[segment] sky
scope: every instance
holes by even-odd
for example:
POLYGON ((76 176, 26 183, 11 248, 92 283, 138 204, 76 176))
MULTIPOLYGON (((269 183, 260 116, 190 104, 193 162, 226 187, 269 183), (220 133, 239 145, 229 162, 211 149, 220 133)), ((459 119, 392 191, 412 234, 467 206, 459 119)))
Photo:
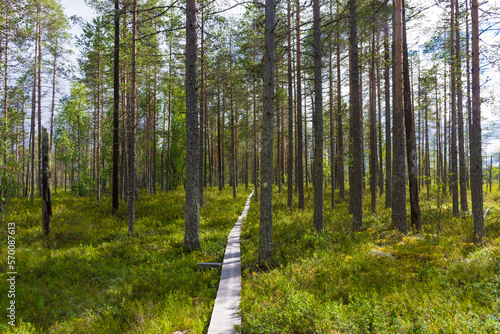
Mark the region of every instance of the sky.
MULTIPOLYGON (((411 48, 415 48, 419 45, 423 45, 427 37, 421 33, 421 29, 426 27, 432 31, 432 27, 439 18, 440 9, 434 7, 427 10, 423 13, 426 19, 421 27, 418 28, 409 24, 408 27, 408 43, 411 48)), ((84 0, 62 0, 65 14, 69 17, 75 15, 80 17, 87 22, 91 21, 96 14, 91 8, 86 5, 84 0)), ((494 90, 500 86, 500 74, 498 70, 488 70, 482 74, 481 82, 485 82, 485 76, 490 77, 490 81, 482 87, 481 97, 494 96, 494 90)), ((483 124, 486 125, 493 123, 499 125, 500 123, 500 110, 496 109, 500 107, 500 101, 496 100, 496 105, 486 104, 482 104, 482 116, 489 120, 483 124)), ((496 132, 491 137, 484 141, 483 146, 488 154, 500 151, 500 133, 496 132)), ((71 27, 71 33, 73 37, 80 35, 83 31, 77 24, 71 27)), ((76 60, 79 54, 77 48, 73 46, 74 52, 71 57, 74 64, 76 65, 76 60)), ((243 12, 243 8, 238 8, 230 11, 231 14, 239 14, 243 12)), ((490 5, 500 6, 500 0, 489 0, 490 5)), ((483 39, 494 38, 498 40, 500 36, 489 36, 482 36, 483 39)), ((429 2, 429 0, 423 0, 422 2, 429 2)), ((69 87, 68 91, 65 93, 69 93, 69 87)))

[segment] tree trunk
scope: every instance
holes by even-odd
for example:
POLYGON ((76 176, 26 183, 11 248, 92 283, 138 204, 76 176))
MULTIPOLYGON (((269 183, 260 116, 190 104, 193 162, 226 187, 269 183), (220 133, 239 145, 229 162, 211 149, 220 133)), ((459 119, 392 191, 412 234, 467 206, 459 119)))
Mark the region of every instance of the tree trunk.
POLYGON ((38 64, 37 62, 38 69, 37 73, 38 77, 37 83, 38 89, 38 98, 37 103, 38 111, 37 116, 38 114, 38 174, 37 172, 38 178, 38 184, 39 196, 42 197, 42 189, 41 185, 42 179, 42 143, 41 136, 42 132, 41 117, 41 64, 42 60, 41 55, 42 55, 41 50, 41 7, 42 3, 40 2, 38 5, 38 13, 37 17, 38 33, 37 37, 38 41, 38 64))
POLYGON ((314 137, 314 151, 313 174, 314 200, 314 225, 317 231, 323 231, 324 227, 324 206, 323 183, 323 110, 322 87, 322 71, 321 64, 322 60, 321 49, 321 27, 320 4, 319 0, 313 0, 313 13, 314 19, 313 23, 314 45, 314 76, 315 104, 313 121, 314 137))
POLYGON ((350 96, 350 151, 351 161, 350 195, 349 210, 353 215, 353 222, 352 227, 354 231, 360 230, 363 226, 362 213, 362 175, 363 171, 362 154, 362 115, 359 97, 360 96, 359 71, 358 39, 357 26, 356 0, 349 0, 350 25, 349 34, 349 50, 350 96))
POLYGON ((402 10, 403 12, 402 0, 394 0, 394 21, 393 25, 394 33, 394 71, 393 75, 394 87, 394 103, 393 126, 393 138, 394 144, 393 155, 392 194, 392 224, 402 233, 407 233, 406 218, 406 191, 405 168, 405 130, 403 98, 403 33, 402 10))
MULTIPOLYGON (((33 204, 34 199, 35 177, 35 130, 36 108, 36 96, 37 78, 38 78, 37 74, 38 68, 37 70, 38 56, 38 38, 35 38, 35 48, 34 71, 33 79, 32 100, 31 131, 30 135, 31 137, 31 180, 30 199, 33 204)), ((37 35, 39 30, 39 25, 37 21, 36 30, 37 35)))
POLYGON ((137 20, 137 0, 133 0, 132 36, 131 83, 131 104, 129 122, 129 170, 128 177, 129 181, 128 188, 128 231, 130 234, 134 232, 135 214, 135 199, 137 183, 136 154, 136 144, 137 122, 136 105, 137 107, 136 96, 136 42, 137 20))
POLYGON ((100 121, 101 107, 101 63, 101 55, 100 44, 98 48, 97 75, 97 111, 96 109, 97 115, 97 131, 96 144, 97 142, 96 149, 96 172, 97 176, 96 180, 97 194, 97 205, 100 206, 101 196, 101 183, 100 160, 100 151, 101 145, 100 143, 101 139, 100 134, 101 119, 100 121))
POLYGON ((403 13, 403 72, 404 80, 403 84, 404 88, 404 121, 406 132, 406 144, 409 182, 411 213, 411 224, 416 231, 420 231, 422 226, 422 222, 419 199, 419 191, 417 169, 418 165, 417 164, 415 126, 414 116, 412 111, 411 98, 411 93, 409 67, 408 51, 406 37, 406 28, 405 5, 404 0, 402 1, 403 13))
POLYGON ((287 68, 288 90, 288 149, 287 172, 287 206, 291 211, 293 204, 293 152, 294 148, 293 133, 293 89, 292 66, 292 45, 291 36, 292 32, 291 21, 291 0, 287 0, 287 19, 288 29, 287 40, 288 44, 287 55, 287 68))
MULTIPOLYGON (((331 199, 330 201, 332 210, 335 208, 335 165, 336 161, 335 156, 335 147, 334 138, 335 134, 334 127, 334 99, 333 76, 333 64, 332 60, 333 52, 333 26, 331 24, 329 34, 329 56, 328 60, 329 68, 329 97, 330 135, 330 139, 329 143, 330 149, 330 155, 331 195, 331 199)), ((333 17, 333 2, 330 2, 330 16, 333 17)))
POLYGON ((451 82, 451 135, 450 148, 451 152, 450 161, 451 168, 450 183, 450 189, 452 196, 453 216, 459 217, 458 180, 457 172, 458 174, 457 147, 457 99, 456 90, 457 86, 456 81, 457 69, 455 39, 455 17, 454 4, 455 0, 451 0, 451 17, 450 40, 451 68, 450 70, 451 82))
MULTIPOLYGON (((341 74, 341 64, 340 47, 341 43, 340 36, 340 29, 341 28, 337 27, 336 35, 337 43, 336 47, 337 69, 337 153, 338 175, 337 182, 339 189, 339 197, 341 201, 345 200, 344 159, 344 149, 342 109, 341 74)), ((339 13, 339 5, 337 2, 337 13, 339 13)))
POLYGON ((187 0, 186 7, 186 193, 185 216, 185 228, 184 245, 189 250, 199 249, 201 241, 200 238, 200 223, 199 210, 200 206, 199 199, 199 161, 200 157, 199 152, 198 110, 197 73, 197 5, 196 0, 187 0))
POLYGON ((232 37, 230 34, 230 47, 229 54, 230 60, 229 58, 230 65, 229 63, 230 73, 230 102, 231 114, 230 118, 231 126, 231 169, 230 174, 231 178, 231 182, 233 189, 233 198, 236 198, 237 177, 236 172, 236 163, 237 165, 235 150, 235 132, 234 107, 233 84, 233 74, 232 61, 233 63, 232 56, 232 37))
POLYGON ((259 246, 259 256, 258 260, 260 264, 265 264, 272 265, 273 261, 272 256, 272 202, 273 194, 272 190, 273 186, 273 143, 275 84, 274 72, 275 54, 274 50, 275 4, 275 0, 266 0, 265 5, 265 39, 264 62, 263 94, 264 100, 263 111, 262 134, 261 188, 260 211, 259 246))
POLYGON ((204 166, 203 162, 204 150, 204 109, 204 91, 205 87, 204 58, 205 57, 204 52, 204 9, 205 1, 202 0, 201 13, 201 37, 200 60, 200 95, 199 102, 200 106, 199 111, 200 116, 199 127, 199 181, 199 204, 201 208, 203 206, 204 176, 204 166))
POLYGON ((112 210, 113 214, 117 214, 119 207, 119 148, 119 105, 120 101, 119 88, 120 90, 119 61, 120 24, 119 17, 119 0, 115 0, 114 5, 115 13, 114 22, 114 39, 113 88, 113 160, 112 202, 112 210))
POLYGON ((483 213, 482 169, 481 146, 481 130, 480 89, 479 36, 478 9, 478 0, 472 0, 471 16, 472 22, 472 115, 470 131, 470 136, 471 188, 472 209, 474 221, 474 243, 477 245, 482 244, 483 238, 485 234, 485 229, 483 213))
POLYGON ((52 202, 50 182, 51 177, 50 166, 50 143, 47 131, 45 127, 43 127, 42 138, 42 229, 44 234, 47 235, 50 233, 50 225, 52 217, 52 202))
POLYGON ((298 206, 299 210, 304 210, 305 206, 304 197, 304 175, 303 152, 302 114, 302 88, 301 61, 300 14, 300 4, 299 0, 296 0, 296 50, 296 86, 296 109, 297 121, 296 125, 297 139, 297 166, 296 170, 298 193, 298 206))
POLYGON ((370 146, 369 170, 370 176, 371 207, 372 214, 376 212, 377 186, 377 173, 378 175, 377 166, 377 137, 376 120, 376 93, 375 70, 375 31, 372 31, 372 39, 371 43, 372 45, 371 60, 369 78, 370 118, 370 134, 369 132, 370 140, 369 144, 370 146))
POLYGON ((456 57, 457 90, 457 116, 458 138, 459 169, 460 197, 460 209, 465 212, 468 211, 466 180, 466 168, 465 153, 464 132, 463 111, 463 107, 462 98, 463 100, 462 83, 461 58, 460 51, 461 53, 460 38, 459 16, 460 14, 458 0, 455 0, 456 33, 455 44, 456 49, 455 53, 456 57))

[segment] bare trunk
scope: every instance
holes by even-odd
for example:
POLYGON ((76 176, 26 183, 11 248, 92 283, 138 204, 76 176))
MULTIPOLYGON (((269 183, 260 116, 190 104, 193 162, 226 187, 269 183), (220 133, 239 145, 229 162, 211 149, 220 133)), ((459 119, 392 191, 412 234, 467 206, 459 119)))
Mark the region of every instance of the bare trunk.
POLYGON ((47 235, 50 233, 50 225, 52 217, 52 202, 50 182, 51 177, 50 166, 50 143, 48 135, 46 128, 43 128, 42 137, 42 229, 44 234, 47 235))
POLYGON ((461 53, 460 38, 459 16, 460 14, 459 9, 458 0, 455 0, 456 26, 455 38, 456 56, 457 91, 457 116, 458 138, 459 169, 460 197, 460 207, 462 211, 468 211, 466 180, 466 168, 465 153, 464 132, 463 111, 463 107, 462 98, 463 100, 462 83, 461 58, 460 51, 461 53))
POLYGON ((485 234, 485 229, 483 213, 482 169, 481 148, 481 131, 480 88, 479 37, 478 8, 478 0, 472 0, 471 16, 472 22, 472 117, 471 121, 470 134, 471 188, 472 209, 474 221, 474 244, 482 244, 483 238, 485 234))
POLYGON ((287 68, 288 90, 288 149, 287 172, 287 206, 291 211, 293 204, 293 152, 294 148, 293 133, 293 89, 292 66, 292 45, 291 36, 292 32, 291 21, 291 0, 287 0, 287 19, 288 29, 287 40, 288 44, 287 57, 287 68))
POLYGON ((259 241, 259 263, 264 264, 272 264, 272 225, 273 171, 273 144, 275 84, 274 72, 275 54, 274 50, 275 6, 274 0, 266 0, 265 7, 265 40, 264 63, 263 93, 264 101, 263 109, 262 140, 261 185, 260 214, 259 241))
POLYGON ((137 104, 136 99, 136 42, 137 20, 137 0, 133 0, 133 7, 132 30, 132 47, 131 70, 131 91, 130 102, 131 104, 129 122, 129 141, 128 182, 128 231, 131 235, 134 231, 135 217, 135 200, 137 183, 136 154, 136 144, 137 122, 136 108, 137 104))
POLYGON ((305 206, 304 197, 304 178, 303 149, 302 116, 302 86, 301 79, 302 81, 301 68, 301 52, 300 19, 300 2, 297 0, 296 3, 296 53, 296 85, 296 103, 297 103, 296 107, 297 121, 296 125, 297 139, 297 165, 296 172, 298 192, 298 208, 303 211, 305 206))
POLYGON ((200 207, 199 184, 200 183, 199 164, 200 154, 199 156, 198 119, 197 64, 197 5, 196 0, 187 0, 186 7, 186 193, 185 216, 185 229, 184 244, 187 249, 192 250, 200 248, 200 222, 199 211, 200 207))
POLYGON ((362 115, 359 97, 360 96, 359 71, 358 39, 357 26, 356 0, 349 0, 350 23, 349 38, 349 57, 350 89, 350 153, 351 159, 350 198, 349 206, 350 211, 353 215, 353 222, 352 227, 355 232, 363 227, 362 213, 362 176, 363 172, 362 153, 362 115))
POLYGON ((120 101, 119 90, 120 89, 119 82, 120 79, 119 74, 119 43, 120 39, 119 4, 119 0, 115 0, 114 27, 114 37, 113 82, 113 153, 112 198, 112 212, 117 213, 119 206, 119 132, 119 105, 120 101))
POLYGON ((322 231, 324 228, 324 206, 323 183, 323 110, 322 87, 322 71, 321 64, 322 60, 321 47, 321 27, 320 4, 319 0, 313 0, 313 13, 314 19, 313 23, 314 45, 314 77, 315 105, 313 118, 314 140, 313 182, 314 194, 314 225, 317 231, 322 231))
POLYGON ((411 92, 409 68, 408 51, 406 37, 405 1, 403 0, 403 72, 404 80, 403 84, 404 88, 404 110, 405 118, 404 120, 406 132, 406 142, 409 184, 410 195, 411 217, 411 224, 416 231, 420 231, 422 226, 422 222, 419 199, 419 190, 417 170, 417 159, 415 129, 415 125, 414 116, 412 110, 411 92))
POLYGON ((392 224, 402 233, 407 233, 406 218, 406 188, 405 165, 405 125, 403 99, 403 30, 402 13, 403 11, 402 0, 394 0, 394 56, 394 71, 393 75, 394 85, 394 101, 393 130, 394 150, 392 182, 392 224))

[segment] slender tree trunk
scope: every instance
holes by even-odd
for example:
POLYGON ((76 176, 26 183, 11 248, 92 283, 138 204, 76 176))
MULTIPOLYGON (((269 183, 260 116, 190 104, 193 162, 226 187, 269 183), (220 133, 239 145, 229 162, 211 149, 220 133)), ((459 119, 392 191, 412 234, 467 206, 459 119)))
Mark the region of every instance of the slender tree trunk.
POLYGON ((199 195, 200 197, 199 204, 201 208, 203 206, 204 176, 204 168, 203 161, 202 157, 204 156, 204 117, 204 92, 205 86, 204 79, 205 81, 204 64, 204 51, 204 7, 205 1, 201 0, 201 37, 200 60, 200 96, 199 101, 200 105, 199 112, 200 116, 199 127, 199 187, 199 195))
POLYGON ((38 111, 38 155, 38 187, 39 197, 43 196, 42 195, 42 142, 41 138, 42 134, 41 115, 41 63, 42 61, 41 54, 41 7, 42 3, 40 2, 38 5, 38 13, 37 17, 38 23, 38 33, 37 37, 38 41, 38 61, 37 65, 38 69, 37 73, 38 77, 37 83, 38 89, 38 97, 37 101, 38 111))
POLYGON ((101 158, 100 151, 101 143, 100 131, 101 121, 100 117, 101 111, 101 66, 101 55, 100 44, 98 48, 97 75, 97 126, 96 143, 97 141, 96 150, 96 172, 97 176, 96 180, 97 192, 97 205, 100 206, 101 196, 101 181, 100 160, 100 156, 101 158))
POLYGON ((314 76, 315 104, 313 121, 314 137, 314 150, 313 173, 314 201, 314 225, 317 231, 323 231, 324 227, 324 211, 323 178, 323 110, 322 87, 322 73, 321 30, 320 0, 313 0, 313 10, 314 58, 314 76))
POLYGON ((200 206, 199 185, 200 180, 199 167, 199 161, 200 157, 199 150, 198 112, 197 107, 198 102, 197 81, 197 5, 196 0, 187 0, 186 7, 186 193, 185 216, 185 229, 184 244, 187 249, 191 250, 200 248, 200 223, 199 210, 200 206))
POLYGON ((463 110, 463 105, 462 101, 463 99, 462 84, 461 55, 459 17, 460 16, 458 0, 455 0, 456 33, 455 44, 456 49, 455 53, 456 57, 457 90, 457 116, 458 138, 459 169, 460 197, 460 209, 465 212, 468 211, 466 180, 466 169, 465 152, 464 133, 463 110))
POLYGON ((113 82, 113 153, 112 198, 112 210, 113 214, 117 214, 119 207, 119 149, 120 151, 119 142, 119 109, 120 97, 119 93, 120 85, 119 67, 120 31, 119 0, 115 0, 114 3, 115 7, 114 20, 114 37, 113 82))
POLYGON ((351 165, 352 172, 350 180, 350 201, 349 203, 350 211, 353 215, 353 222, 352 227, 355 232, 363 227, 362 212, 362 170, 363 166, 362 159, 362 115, 359 97, 360 95, 358 42, 357 23, 356 0, 349 0, 350 25, 349 34, 349 55, 350 91, 350 147, 351 165))
POLYGON ((482 244, 483 238, 485 234, 485 229, 483 213, 482 169, 481 146, 481 113, 480 107, 481 105, 480 96, 479 37, 478 8, 478 0, 472 0, 471 16, 472 22, 472 114, 470 131, 471 177, 471 189, 472 209, 474 221, 474 244, 482 244))
POLYGON ((44 234, 47 235, 50 233, 50 227, 52 216, 52 202, 50 182, 51 177, 50 166, 50 146, 48 134, 46 129, 44 126, 42 134, 42 229, 44 234))
POLYGON ((260 214, 259 243, 259 263, 264 264, 272 264, 272 203, 273 194, 272 190, 273 186, 273 143, 275 84, 274 72, 275 54, 274 50, 275 4, 275 0, 266 0, 265 7, 265 40, 264 63, 263 93, 264 101, 263 109, 262 138, 261 185, 260 214))
POLYGON ((302 117, 302 91, 301 58, 300 14, 300 4, 299 0, 296 0, 296 72, 296 80, 297 84, 296 89, 296 107, 297 121, 296 125, 297 139, 297 166, 296 170, 298 193, 298 206, 299 210, 304 210, 305 206, 304 197, 304 179, 303 148, 302 117))
POLYGON ((235 150, 235 134, 234 107, 233 84, 233 79, 232 75, 233 71, 232 64, 233 60, 232 59, 232 37, 230 33, 230 49, 229 54, 230 60, 229 58, 230 65, 229 63, 230 73, 230 102, 231 114, 230 118, 231 126, 231 169, 230 174, 231 178, 231 182, 233 189, 233 198, 236 198, 237 177, 236 172, 236 163, 237 165, 235 150))
POLYGON ((456 85, 457 68, 455 38, 455 21, 454 0, 451 0, 451 18, 450 41, 451 67, 450 71, 451 79, 451 139, 450 144, 451 154, 450 161, 451 167, 450 184, 450 188, 452 195, 453 215, 457 217, 459 216, 458 180, 457 141, 457 83, 456 85))
POLYGON ((406 217, 406 193, 405 160, 405 130, 403 98, 403 17, 403 11, 402 0, 394 0, 394 21, 393 25, 394 33, 394 55, 395 53, 393 78, 394 84, 394 103, 393 126, 394 154, 393 163, 392 186, 392 224, 401 232, 407 234, 406 217))
POLYGON ((169 46, 169 72, 168 95, 168 118, 167 141, 167 153, 166 176, 166 191, 169 192, 170 190, 171 166, 170 168, 171 160, 171 132, 172 110, 172 37, 170 37, 169 46))
POLYGON ((128 223, 129 221, 128 231, 130 234, 134 232, 135 214, 135 199, 137 183, 136 152, 137 115, 136 110, 137 103, 136 98, 136 42, 137 20, 137 0, 133 0, 133 7, 132 32, 132 40, 131 79, 131 103, 129 125, 129 170, 128 177, 129 181, 128 190, 128 223))
POLYGON ((376 213, 377 185, 377 173, 378 175, 377 166, 377 141, 376 137, 377 133, 376 126, 376 94, 375 71, 375 31, 372 31, 372 39, 371 43, 372 45, 371 60, 369 78, 369 88, 370 92, 369 96, 370 100, 370 134, 369 132, 370 140, 370 157, 369 164, 370 180, 371 202, 371 209, 372 213, 376 213))
POLYGON ((406 33, 405 0, 402 1, 403 12, 402 16, 403 24, 403 70, 404 102, 404 121, 406 132, 406 144, 409 182, 411 213, 411 224, 416 231, 420 231, 422 226, 422 222, 419 199, 419 190, 417 174, 417 153, 416 148, 415 125, 414 116, 412 110, 411 92, 409 68, 408 50, 407 46, 406 33))
MULTIPOLYGON (((330 201, 332 210, 335 208, 335 167, 336 159, 334 159, 335 153, 335 147, 334 138, 335 134, 334 123, 334 99, 333 76, 333 64, 332 60, 333 52, 333 25, 331 25, 329 35, 329 55, 328 59, 329 69, 329 100, 330 132, 330 155, 331 195, 331 199, 330 201)), ((333 17, 333 2, 330 2, 330 16, 333 17)))
MULTIPOLYGON (((258 168, 257 142, 257 114, 256 91, 256 80, 254 77, 253 84, 253 160, 254 180, 253 178, 254 184, 254 200, 257 202, 259 198, 259 191, 258 187, 259 183, 258 168)), ((253 60, 255 63, 255 49, 253 55, 253 60)))
MULTIPOLYGON (((34 71, 33 78, 32 101, 31 130, 30 137, 31 135, 31 176, 30 199, 33 204, 34 199, 35 177, 35 130, 36 108, 36 101, 37 95, 36 97, 37 78, 38 78, 37 74, 38 68, 37 69, 38 59, 38 38, 35 39, 35 48, 34 71)), ((38 36, 39 25, 37 21, 36 29, 36 33, 38 36)))
POLYGON ((293 89, 292 66, 292 44, 291 37, 292 33, 291 20, 291 0, 287 0, 287 19, 288 29, 287 40, 288 44, 287 53, 287 68, 288 90, 288 149, 287 172, 287 206, 291 211, 293 204, 293 152, 294 148, 293 133, 293 123, 294 119, 293 114, 293 89))
MULTIPOLYGON (((337 28, 336 35, 337 42, 336 47, 337 69, 337 153, 338 175, 337 183, 339 188, 339 197, 341 201, 345 201, 345 186, 344 173, 345 175, 344 166, 344 154, 343 123, 342 110, 341 69, 340 44, 341 44, 340 35, 340 28, 337 28)), ((337 2, 337 13, 339 13, 339 5, 337 2)))

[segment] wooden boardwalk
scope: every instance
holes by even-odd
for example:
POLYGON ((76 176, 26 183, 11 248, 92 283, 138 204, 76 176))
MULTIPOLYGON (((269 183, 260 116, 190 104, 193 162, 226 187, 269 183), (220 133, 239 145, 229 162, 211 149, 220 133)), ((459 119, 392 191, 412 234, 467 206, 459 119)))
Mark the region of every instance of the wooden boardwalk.
POLYGON ((240 234, 243 220, 246 216, 250 206, 250 201, 254 191, 252 191, 248 198, 243 211, 229 234, 228 241, 223 261, 221 277, 217 294, 215 301, 208 331, 208 334, 235 333, 234 325, 241 325, 240 307, 241 295, 240 297, 241 285, 241 264, 240 241, 240 234))

